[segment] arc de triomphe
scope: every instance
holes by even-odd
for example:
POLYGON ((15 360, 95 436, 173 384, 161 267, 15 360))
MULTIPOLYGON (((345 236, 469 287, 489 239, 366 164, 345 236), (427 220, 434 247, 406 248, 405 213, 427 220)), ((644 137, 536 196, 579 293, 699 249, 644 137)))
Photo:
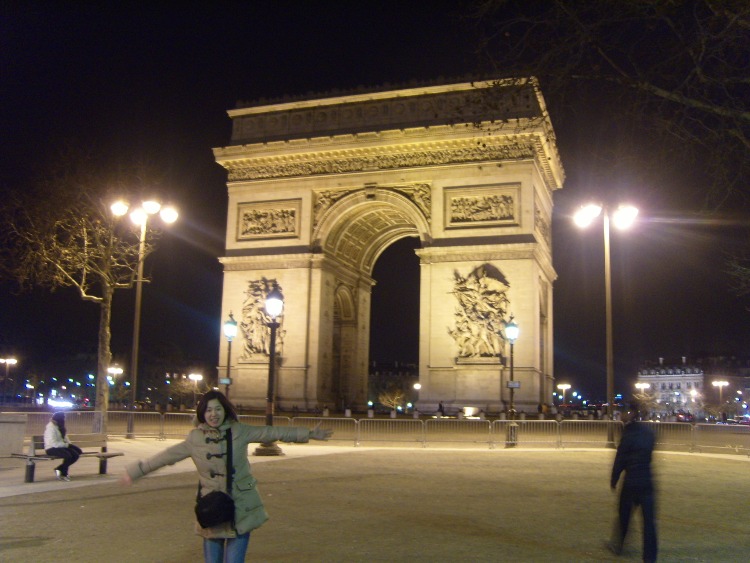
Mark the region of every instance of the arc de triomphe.
MULTIPOLYGON (((390 245, 403 237, 418 237, 420 271, 419 410, 434 410, 439 400, 456 407, 475 406, 495 412, 507 407, 509 370, 504 329, 512 314, 521 330, 514 347, 515 404, 517 409, 529 411, 552 399, 553 351, 552 285, 556 277, 551 254, 551 222, 554 191, 562 187, 564 175, 542 96, 534 80, 453 84, 252 106, 229 111, 233 126, 232 145, 214 150, 216 161, 228 171, 228 205, 222 319, 233 313, 240 326, 231 350, 231 399, 239 404, 259 407, 265 403, 269 356, 264 298, 275 284, 284 293, 285 306, 278 335, 277 404, 286 409, 344 405, 361 410, 367 403, 372 271, 377 258, 390 245)), ((226 373, 227 343, 222 338, 220 378, 226 373)))

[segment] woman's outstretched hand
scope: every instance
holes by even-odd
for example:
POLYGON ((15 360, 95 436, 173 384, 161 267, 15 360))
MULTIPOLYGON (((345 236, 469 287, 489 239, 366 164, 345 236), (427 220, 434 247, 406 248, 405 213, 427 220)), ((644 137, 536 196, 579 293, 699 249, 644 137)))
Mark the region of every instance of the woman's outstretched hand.
POLYGON ((325 441, 329 439, 332 435, 333 431, 329 429, 321 429, 320 426, 321 423, 318 423, 312 431, 310 432, 309 439, 314 440, 320 440, 325 441))
POLYGON ((124 472, 121 476, 119 480, 119 484, 123 486, 129 486, 133 484, 133 480, 127 472, 124 472))

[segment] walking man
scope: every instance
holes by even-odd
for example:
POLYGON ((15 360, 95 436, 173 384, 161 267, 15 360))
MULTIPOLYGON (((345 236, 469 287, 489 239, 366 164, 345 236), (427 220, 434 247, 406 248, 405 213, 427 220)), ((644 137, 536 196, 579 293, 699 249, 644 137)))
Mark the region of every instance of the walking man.
POLYGON ((619 519, 613 538, 609 545, 611 551, 620 555, 626 537, 633 507, 640 506, 643 518, 643 562, 652 563, 657 559, 657 539, 655 521, 655 493, 651 465, 655 439, 654 433, 648 425, 638 421, 638 411, 634 410, 625 426, 620 444, 617 450, 611 476, 611 488, 615 491, 621 474, 625 473, 620 494, 618 515, 619 519))

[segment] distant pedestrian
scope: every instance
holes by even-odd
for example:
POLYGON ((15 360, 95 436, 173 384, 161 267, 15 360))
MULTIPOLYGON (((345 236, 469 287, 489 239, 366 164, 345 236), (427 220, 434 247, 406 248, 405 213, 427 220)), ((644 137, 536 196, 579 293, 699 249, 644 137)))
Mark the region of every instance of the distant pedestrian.
POLYGON ((441 417, 445 415, 445 410, 442 401, 440 401, 438 407, 438 412, 439 412, 441 417))
POLYGON ((62 458, 62 463, 54 469, 57 480, 70 481, 69 471, 69 467, 78 460, 82 451, 79 447, 71 443, 66 431, 65 422, 65 414, 62 412, 57 412, 52 415, 51 419, 45 428, 44 437, 44 446, 46 454, 62 458))
POLYGON ((625 473, 620 494, 618 513, 618 521, 613 538, 609 545, 610 549, 616 554, 620 555, 627 534, 633 507, 640 506, 643 519, 643 562, 652 563, 657 560, 657 537, 655 521, 655 491, 651 466, 655 439, 654 433, 648 425, 638 421, 638 411, 634 410, 624 428, 622 438, 617 451, 611 474, 611 488, 615 491, 621 474, 625 473))
POLYGON ((268 518, 251 472, 247 449, 249 442, 270 443, 278 440, 288 442, 306 442, 311 439, 318 440, 327 440, 333 432, 316 427, 313 431, 302 427, 254 426, 239 423, 235 408, 221 392, 213 390, 206 393, 199 402, 196 411, 196 428, 191 431, 183 442, 170 447, 146 460, 139 461, 128 465, 121 479, 121 484, 130 485, 136 480, 157 469, 191 457, 199 474, 199 497, 217 491, 229 494, 234 502, 234 519, 205 529, 196 522, 196 533, 204 538, 203 550, 205 563, 239 563, 245 561, 251 531, 261 526, 268 518), (227 461, 231 460, 231 490, 227 491, 227 461), (231 450, 226 442, 231 435, 231 450))

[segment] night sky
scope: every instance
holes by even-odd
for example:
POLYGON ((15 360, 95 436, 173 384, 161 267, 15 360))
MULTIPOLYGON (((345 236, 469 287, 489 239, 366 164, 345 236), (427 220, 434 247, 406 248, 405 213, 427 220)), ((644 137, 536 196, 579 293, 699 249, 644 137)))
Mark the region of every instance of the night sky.
MULTIPOLYGON (((230 143, 230 120, 225 113, 239 102, 371 87, 409 87, 416 81, 461 82, 481 68, 470 23, 462 20, 459 2, 255 2, 112 4, 82 6, 72 3, 5 3, 0 10, 0 125, 3 137, 0 184, 3 190, 19 189, 41 173, 65 143, 114 155, 141 156, 162 164, 171 181, 170 196, 181 212, 180 220, 164 236, 159 250, 145 263, 153 282, 144 287, 141 347, 178 346, 209 367, 218 365, 222 271, 217 258, 223 255, 226 203, 225 173, 213 160, 211 149, 230 143)), ((632 164, 632 175, 619 173, 604 184, 588 170, 592 154, 608 135, 605 116, 589 115, 584 120, 552 115, 567 176, 564 188, 556 193, 553 225, 554 261, 559 277, 555 285, 555 375, 590 396, 604 395, 604 268, 601 224, 581 232, 569 221, 573 210, 591 194, 605 190, 629 199, 643 210, 636 230, 611 234, 617 392, 625 390, 635 368, 645 360, 712 354, 748 355, 750 319, 746 303, 731 295, 724 265, 727 250, 747 238, 747 220, 718 215, 708 221, 697 218, 701 186, 690 175, 666 162, 659 176, 639 173, 637 161, 632 164)), ((95 349, 99 309, 67 290, 14 297, 5 283, 0 294, 0 348, 19 357, 19 369, 66 353, 95 349)), ((417 361, 417 285, 419 270, 411 241, 404 241, 385 252, 375 268, 379 283, 374 293, 372 360, 417 361), (398 279, 387 278, 388 270, 402 273, 398 279)), ((115 301, 112 348, 116 357, 129 358, 134 292, 120 292, 115 301)))

